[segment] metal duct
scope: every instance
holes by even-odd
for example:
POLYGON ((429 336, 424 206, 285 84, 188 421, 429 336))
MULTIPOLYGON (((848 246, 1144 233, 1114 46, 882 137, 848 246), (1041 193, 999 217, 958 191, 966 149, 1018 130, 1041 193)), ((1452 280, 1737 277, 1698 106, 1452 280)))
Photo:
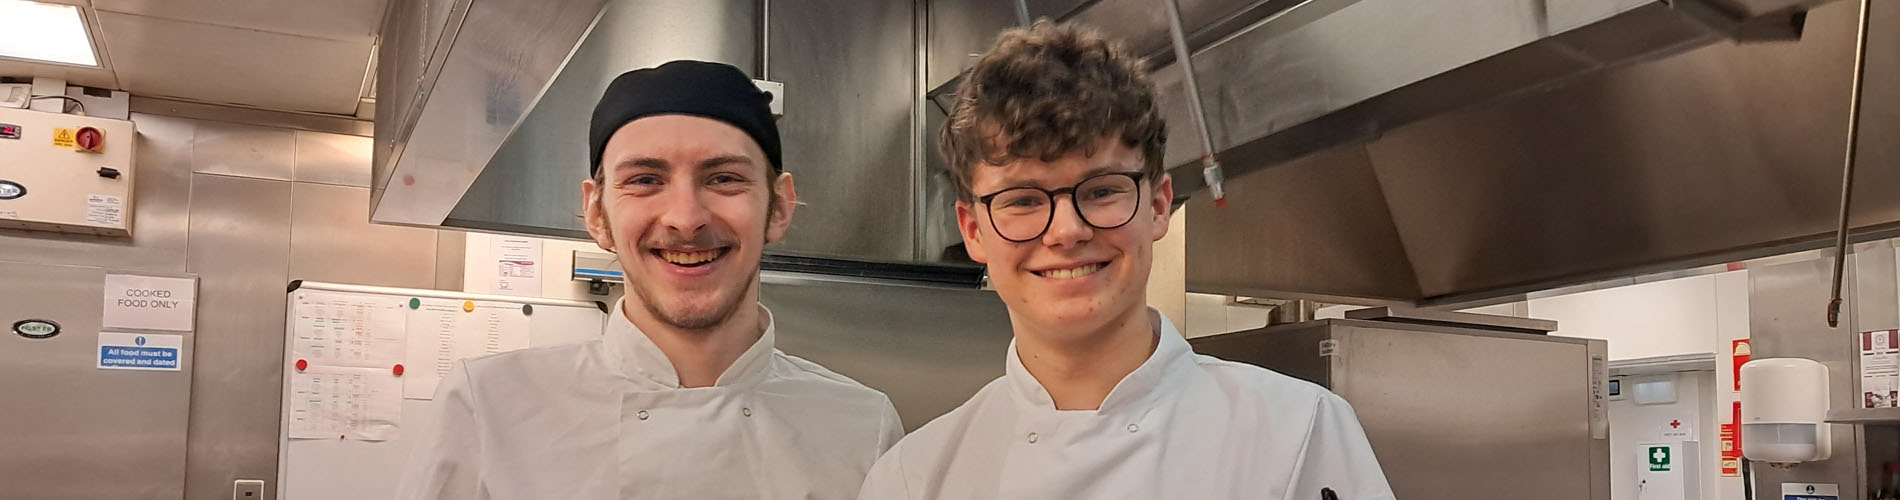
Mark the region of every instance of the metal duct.
POLYGON ((687 58, 731 63, 758 78, 783 83, 781 129, 786 170, 796 176, 801 204, 787 239, 767 250, 776 254, 870 262, 933 262, 957 236, 918 221, 951 220, 950 203, 922 203, 939 179, 925 179, 918 86, 925 76, 922 3, 818 0, 796 2, 639 0, 491 0, 476 2, 461 0, 443 20, 442 36, 409 35, 437 19, 406 3, 388 22, 395 46, 384 53, 407 64, 384 64, 386 68, 424 67, 423 78, 388 77, 383 95, 416 96, 412 104, 397 96, 378 129, 379 152, 392 151, 378 161, 373 219, 377 222, 581 238, 579 183, 586 178, 588 115, 607 83, 621 72, 687 58))
POLYGON ((396 2, 385 22, 385 36, 379 58, 378 94, 389 103, 378 107, 375 155, 372 180, 371 221, 380 223, 426 226, 440 225, 507 136, 541 94, 601 10, 604 0, 483 0, 396 2))
MULTIPOLYGON (((1231 178, 1328 148, 1370 140, 1389 130, 1442 113, 1482 104, 1584 75, 1670 55, 1726 39, 1736 23, 1714 24, 1702 9, 1675 7, 1659 0, 1313 0, 1269 18, 1195 53, 1205 95, 1214 96, 1214 130, 1231 178)), ((1172 67, 1157 70, 1157 81, 1169 94, 1178 93, 1180 72, 1172 67)), ((1171 146, 1166 163, 1172 166, 1188 165, 1199 153, 1171 146)), ((1177 193, 1200 189, 1198 176, 1176 171, 1177 193)), ((1799 26, 1786 16, 1762 21, 1783 28, 1779 37, 1790 37, 1799 26)), ((1756 28, 1749 36, 1769 37, 1756 28)))
MULTIPOLYGON (((1255 173, 1229 178, 1230 207, 1219 211, 1201 199, 1188 202, 1189 290, 1253 295, 1355 297, 1451 308, 1515 300, 1535 291, 1640 274, 1729 262, 1824 246, 1836 214, 1855 26, 1854 6, 1843 3, 1810 10, 1798 42, 1746 44, 1716 43, 1676 55, 1567 78, 1406 125, 1389 127, 1351 109, 1310 121, 1373 125, 1364 138, 1289 162, 1276 161, 1290 150, 1246 142, 1223 153, 1229 166, 1252 161, 1255 173)), ((1877 49, 1869 54, 1863 137, 1888 137, 1900 129, 1900 54, 1877 49)), ((1900 188, 1900 171, 1866 168, 1857 179, 1853 225, 1866 231, 1900 228, 1900 199, 1864 196, 1900 188)), ((1864 140, 1859 161, 1872 166, 1900 162, 1900 143, 1864 140)), ((1871 31, 1875 47, 1892 47, 1900 13, 1876 10, 1871 31)), ((1265 94, 1253 87, 1228 84, 1219 91, 1228 113, 1265 94)), ((1267 136, 1282 145, 1315 144, 1353 131, 1347 127, 1300 141, 1267 136)), ((1224 124, 1261 126, 1258 112, 1225 115, 1224 124)), ((1494 67, 1499 81, 1519 78, 1484 59, 1466 68, 1494 67)), ((1314 59, 1317 74, 1336 75, 1327 59, 1314 59)), ((1645 14, 1624 14, 1603 22, 1646 19, 1645 14)), ((1826 297, 1816 297, 1813 310, 1818 318, 1826 297)), ((1652 3, 1625 13, 1657 9, 1652 3)))
POLYGON ((694 59, 732 64, 758 79, 760 32, 756 22, 743 21, 760 19, 758 0, 708 0, 691 2, 611 1, 542 94, 485 164, 476 180, 458 198, 442 225, 489 231, 523 233, 580 239, 588 238, 580 217, 580 182, 587 178, 589 121, 594 106, 613 78, 628 70, 656 66, 675 59, 694 59), (664 15, 655 15, 660 3, 665 5, 664 15))

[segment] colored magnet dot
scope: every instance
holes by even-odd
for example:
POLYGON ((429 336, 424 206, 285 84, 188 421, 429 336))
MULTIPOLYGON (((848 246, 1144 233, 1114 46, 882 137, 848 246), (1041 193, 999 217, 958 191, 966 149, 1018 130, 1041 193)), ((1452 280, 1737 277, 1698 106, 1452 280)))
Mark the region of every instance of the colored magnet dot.
POLYGON ((408 303, 409 307, 413 310, 419 308, 421 304, 419 298, 411 298, 408 303))
POLYGON ((392 372, 394 375, 399 377, 403 375, 404 371, 404 366, 400 364, 397 364, 392 367, 392 372))
POLYGON ((295 368, 299 371, 304 371, 308 368, 308 364, 306 360, 298 359, 295 364, 295 368))
POLYGON ((463 310, 466 312, 472 312, 475 308, 475 304, 471 301, 465 301, 463 305, 463 310))

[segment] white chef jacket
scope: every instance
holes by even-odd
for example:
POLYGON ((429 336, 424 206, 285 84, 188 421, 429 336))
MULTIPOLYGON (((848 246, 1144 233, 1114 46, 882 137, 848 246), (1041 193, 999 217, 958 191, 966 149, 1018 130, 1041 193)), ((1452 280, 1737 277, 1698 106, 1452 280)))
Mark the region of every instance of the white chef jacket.
POLYGON ((887 396, 810 362, 776 351, 769 310, 765 333, 709 387, 680 388, 676 370, 658 347, 627 319, 618 303, 602 338, 578 344, 532 348, 465 360, 442 381, 433 404, 438 414, 434 431, 421 437, 413 451, 397 500, 445 499, 850 499, 875 459, 901 436, 904 428, 887 396))
POLYGON ((875 464, 858 499, 862 500, 917 499, 1254 499, 1319 500, 1321 488, 1332 488, 1341 500, 1393 500, 1392 494, 1352 408, 1342 399, 1319 386, 1258 367, 1195 354, 1173 325, 1162 316, 1158 346, 1149 359, 1119 382, 1096 411, 1058 411, 1049 395, 1021 363, 1013 341, 1007 355, 1006 374, 983 388, 966 403, 905 437, 875 464))

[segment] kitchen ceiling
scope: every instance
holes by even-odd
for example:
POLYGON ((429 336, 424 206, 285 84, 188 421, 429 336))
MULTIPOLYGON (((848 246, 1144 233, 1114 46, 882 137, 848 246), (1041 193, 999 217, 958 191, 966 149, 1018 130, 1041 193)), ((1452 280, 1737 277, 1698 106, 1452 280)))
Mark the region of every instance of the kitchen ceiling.
POLYGON ((287 111, 354 115, 374 97, 370 71, 379 29, 389 0, 245 0, 39 0, 45 2, 82 7, 103 68, 87 68, 0 58, 0 76, 17 77, 43 76, 65 78, 70 84, 127 91, 133 94, 287 111))

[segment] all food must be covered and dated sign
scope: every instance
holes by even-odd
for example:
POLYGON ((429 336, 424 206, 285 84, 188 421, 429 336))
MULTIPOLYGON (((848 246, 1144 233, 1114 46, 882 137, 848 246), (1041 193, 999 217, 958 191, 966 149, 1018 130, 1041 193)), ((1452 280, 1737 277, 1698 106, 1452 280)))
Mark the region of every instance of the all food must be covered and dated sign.
POLYGON ((99 336, 99 354, 96 367, 102 369, 164 371, 180 371, 183 346, 183 335, 121 333, 117 332, 100 332, 99 336))

